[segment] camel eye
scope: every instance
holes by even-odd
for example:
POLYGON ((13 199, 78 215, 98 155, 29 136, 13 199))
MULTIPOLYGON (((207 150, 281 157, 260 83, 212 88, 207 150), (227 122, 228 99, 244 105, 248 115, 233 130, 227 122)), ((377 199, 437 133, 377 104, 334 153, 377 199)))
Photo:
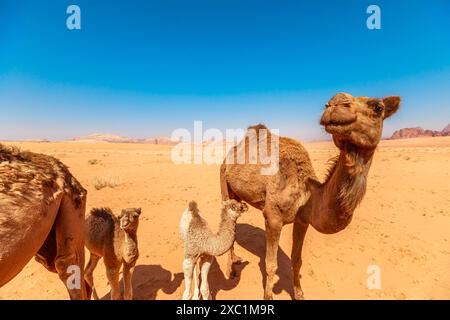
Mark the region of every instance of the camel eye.
POLYGON ((381 114, 383 110, 383 106, 379 104, 375 104, 372 106, 372 110, 373 109, 375 113, 380 114, 381 114))

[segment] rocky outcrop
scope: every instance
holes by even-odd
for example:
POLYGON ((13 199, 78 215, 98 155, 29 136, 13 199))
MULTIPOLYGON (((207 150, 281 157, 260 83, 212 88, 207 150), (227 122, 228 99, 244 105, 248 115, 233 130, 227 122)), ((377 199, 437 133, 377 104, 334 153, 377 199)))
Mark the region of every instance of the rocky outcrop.
POLYGON ((448 124, 442 131, 443 134, 446 135, 450 135, 450 124, 448 124))
POLYGON ((409 138, 426 137, 448 136, 450 136, 450 124, 449 124, 441 131, 430 130, 424 129, 420 127, 409 128, 405 128, 395 131, 393 135, 392 135, 390 139, 405 139, 409 138))

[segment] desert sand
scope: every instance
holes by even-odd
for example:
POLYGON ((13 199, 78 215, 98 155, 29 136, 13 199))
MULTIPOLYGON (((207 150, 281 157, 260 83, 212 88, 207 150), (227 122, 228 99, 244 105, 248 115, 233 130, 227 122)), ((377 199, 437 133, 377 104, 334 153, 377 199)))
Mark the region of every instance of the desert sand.
MULTIPOLYGON (((450 137, 382 141, 377 149, 369 176, 367 194, 355 213, 353 221, 347 229, 335 235, 323 235, 310 228, 306 237, 303 253, 302 283, 306 299, 450 299, 450 148, 450 137), (371 265, 378 265, 381 271, 381 290, 367 289, 367 268, 371 265)), ((184 287, 181 263, 183 258, 182 243, 178 235, 178 225, 181 214, 190 200, 196 200, 203 215, 214 229, 218 227, 221 201, 219 179, 219 165, 174 165, 170 157, 171 146, 143 144, 63 142, 40 143, 23 142, 14 144, 23 149, 55 156, 69 166, 71 171, 88 191, 88 209, 99 206, 109 206, 116 212, 125 207, 142 207, 143 211, 138 232, 140 255, 133 279, 134 299, 180 299, 184 287)), ((210 286, 215 299, 261 299, 263 295, 263 278, 265 245, 263 216, 258 210, 251 208, 238 222, 236 251, 246 262, 238 267, 239 278, 229 280, 225 279, 226 256, 219 257, 210 272, 210 286)), ((16 278, 0 289, 0 299, 68 299, 68 294, 56 274, 50 274, 33 259, 16 278)), ((283 229, 278 258, 278 282, 275 286, 275 299, 290 299, 292 292, 292 278, 290 266, 291 235, 292 225, 283 229)), ((327 160, 338 153, 332 142, 305 143, 319 177, 324 175, 327 165, 327 160)), ((109 298, 109 288, 101 261, 94 274, 97 290, 100 297, 109 298)))

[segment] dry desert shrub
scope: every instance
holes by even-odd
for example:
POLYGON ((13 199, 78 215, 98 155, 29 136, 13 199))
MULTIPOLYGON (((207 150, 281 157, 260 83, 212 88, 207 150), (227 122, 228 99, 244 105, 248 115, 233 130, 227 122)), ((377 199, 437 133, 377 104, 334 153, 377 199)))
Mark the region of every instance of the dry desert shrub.
POLYGON ((107 187, 112 188, 114 188, 120 185, 121 183, 119 178, 100 178, 96 177, 94 180, 94 186, 96 190, 100 190, 107 187))

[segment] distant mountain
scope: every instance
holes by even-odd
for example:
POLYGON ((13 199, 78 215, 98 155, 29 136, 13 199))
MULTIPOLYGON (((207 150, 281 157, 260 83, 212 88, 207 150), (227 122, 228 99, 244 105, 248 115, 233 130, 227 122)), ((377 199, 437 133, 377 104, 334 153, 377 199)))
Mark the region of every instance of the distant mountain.
POLYGON ((50 141, 51 140, 43 139, 27 139, 29 140, 24 140, 21 142, 26 142, 41 143, 49 143, 50 141))
POLYGON ((141 139, 133 139, 115 135, 110 134, 106 134, 98 133, 97 134, 93 134, 74 138, 73 141, 83 141, 100 142, 121 143, 141 143, 145 141, 141 139))
POLYGON ((166 145, 172 145, 178 143, 170 140, 172 139, 166 137, 161 137, 145 139, 139 138, 129 138, 121 136, 109 134, 96 133, 98 134, 93 134, 74 138, 72 141, 83 142, 97 142, 120 143, 140 143, 166 145))
POLYGON ((441 131, 430 130, 424 129, 420 127, 410 128, 405 128, 395 131, 393 135, 389 138, 392 139, 405 139, 409 138, 426 137, 448 136, 450 136, 450 124, 449 124, 441 131))
POLYGON ((167 137, 154 137, 156 138, 145 139, 145 143, 155 144, 162 145, 174 145, 180 142, 175 141, 172 141, 171 138, 167 137))

